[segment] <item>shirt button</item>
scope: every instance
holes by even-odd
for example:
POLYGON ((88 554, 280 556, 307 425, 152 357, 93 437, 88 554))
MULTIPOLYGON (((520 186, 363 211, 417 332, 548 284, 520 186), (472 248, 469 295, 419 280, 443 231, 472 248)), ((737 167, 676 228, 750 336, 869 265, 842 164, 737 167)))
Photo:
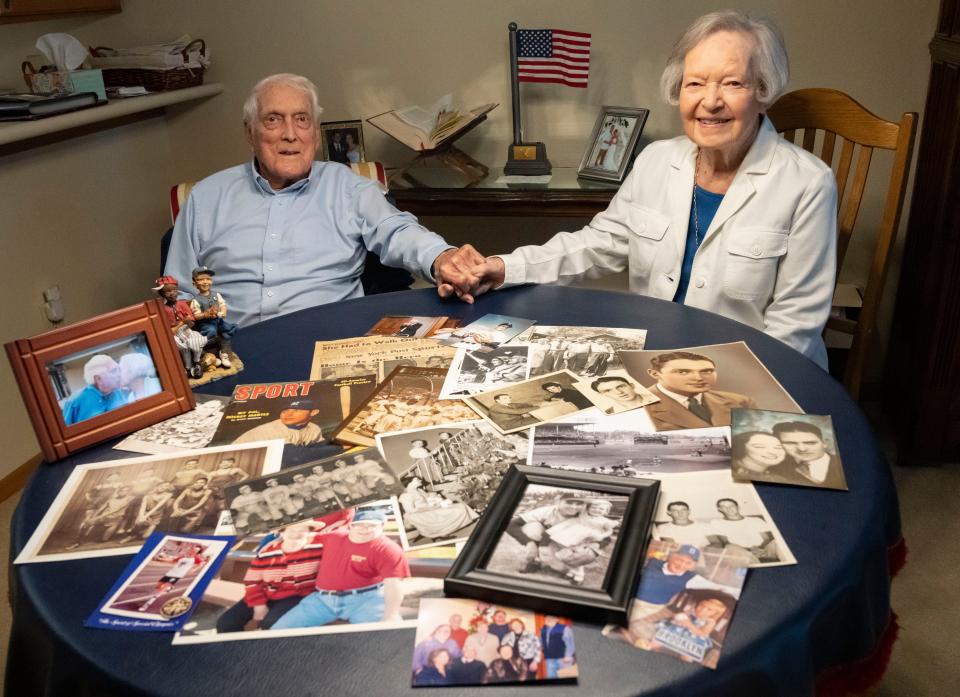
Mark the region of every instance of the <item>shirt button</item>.
POLYGON ((273 297, 273 291, 268 291, 267 294, 268 297, 273 297))
POLYGON ((276 239, 277 235, 275 233, 271 233, 271 238, 276 239))
POLYGON ((266 268, 268 271, 272 271, 273 269, 273 267, 268 265, 266 268))
POLYGON ((694 285, 698 288, 703 288, 706 282, 702 279, 698 279, 694 285))
POLYGON ((759 257, 762 253, 762 248, 759 246, 756 246, 752 247, 751 252, 755 257, 759 257))

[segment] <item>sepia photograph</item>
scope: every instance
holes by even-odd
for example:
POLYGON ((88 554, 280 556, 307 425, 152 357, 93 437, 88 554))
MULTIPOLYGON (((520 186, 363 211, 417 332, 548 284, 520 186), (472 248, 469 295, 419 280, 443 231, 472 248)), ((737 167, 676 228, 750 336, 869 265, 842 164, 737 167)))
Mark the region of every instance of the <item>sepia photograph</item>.
POLYGON ((729 427, 719 427, 669 432, 651 432, 643 415, 632 412, 609 417, 592 410, 535 428, 530 464, 568 470, 624 476, 642 476, 647 474, 674 473, 708 470, 728 470, 730 465, 730 444, 729 427))
POLYGON ((398 540, 395 511, 388 501, 338 511, 322 518, 285 527, 274 536, 253 536, 235 544, 185 627, 173 639, 174 645, 395 629, 415 627, 421 597, 442 597, 442 575, 445 567, 403 553, 398 540))
POLYGON ((563 370, 529 379, 503 388, 483 392, 462 398, 477 413, 503 433, 511 433, 592 408, 593 404, 579 391, 573 387, 577 379, 573 373, 563 370))
POLYGON ((460 400, 441 400, 439 396, 447 371, 441 368, 424 368, 401 365, 393 370, 370 397, 355 410, 333 434, 334 440, 351 445, 374 446, 376 434, 437 425, 476 420, 476 414, 460 400))
POLYGON ((643 329, 592 327, 535 325, 511 341, 529 343, 531 347, 531 377, 565 369, 575 373, 583 379, 598 377, 622 368, 622 364, 617 354, 619 350, 640 350, 644 348, 647 331, 643 329))
POLYGON ((75 468, 14 563, 31 563, 135 553, 155 529, 172 533, 213 534, 220 514, 225 508, 222 488, 233 481, 256 477, 279 470, 283 443, 278 440, 273 442, 208 448, 171 455, 159 455, 80 465, 75 468))
POLYGON ((433 368, 447 368, 456 352, 454 348, 441 345, 430 339, 412 339, 401 337, 366 336, 340 340, 316 342, 310 374, 310 380, 327 380, 376 374, 378 382, 400 365, 433 368))
POLYGON ((722 553, 689 545, 654 540, 650 543, 627 628, 609 624, 602 631, 608 638, 628 643, 643 650, 666 654, 685 661, 716 669, 736 604, 739 599, 748 570, 735 559, 722 553))
POLYGON ((413 687, 502 684, 554 680, 575 680, 578 674, 574 635, 571 622, 567 619, 475 600, 452 598, 425 598, 421 601, 414 644, 411 681, 413 687))
POLYGON ((421 338, 431 335, 435 330, 444 326, 449 317, 444 316, 417 316, 387 315, 378 320, 366 333, 366 335, 392 336, 410 338, 421 338))
POLYGON ((644 351, 621 351, 619 355, 628 374, 658 397, 659 401, 644 407, 656 430, 660 431, 730 425, 731 411, 736 408, 758 408, 801 413, 800 407, 743 342, 730 343, 669 350, 644 351))
POLYGON ((732 413, 732 475, 736 481, 752 481, 844 490, 848 489, 830 415, 797 414, 763 410, 735 409, 732 413))
POLYGON ((707 472, 660 475, 661 495, 654 518, 653 535, 654 539, 692 545, 718 552, 722 551, 742 565, 754 568, 795 564, 796 560, 752 484, 732 482, 728 470, 707 472))
POLYGON ((244 536, 261 533, 371 501, 385 499, 402 492, 397 476, 386 464, 374 447, 357 452, 346 453, 293 467, 287 467, 268 476, 245 480, 225 487, 224 494, 237 534, 244 536))
POLYGON ((510 343, 488 351, 459 348, 449 368, 441 393, 441 398, 450 399, 485 391, 524 380, 528 378, 528 346, 522 344, 510 343))
POLYGON ((510 465, 526 462, 529 446, 526 433, 503 435, 483 420, 450 425, 378 435, 377 444, 391 468, 401 472, 402 491, 399 495, 401 541, 405 549, 416 549, 454 543, 466 539, 502 480, 503 474, 510 465))
POLYGON ((220 422, 226 406, 230 401, 229 397, 195 393, 196 406, 193 410, 147 427, 131 434, 114 445, 114 449, 145 454, 161 454, 201 448, 209 444, 220 422))

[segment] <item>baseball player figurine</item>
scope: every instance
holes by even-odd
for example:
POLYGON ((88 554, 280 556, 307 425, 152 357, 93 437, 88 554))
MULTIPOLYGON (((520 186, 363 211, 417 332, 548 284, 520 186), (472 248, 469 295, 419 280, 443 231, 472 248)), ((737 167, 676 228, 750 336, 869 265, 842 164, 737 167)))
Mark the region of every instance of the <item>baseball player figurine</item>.
POLYGON ((208 343, 215 342, 219 344, 219 360, 221 366, 228 369, 232 366, 230 358, 232 351, 231 340, 237 329, 237 325, 226 320, 227 306, 221 294, 212 292, 214 270, 203 265, 192 270, 192 282, 197 291, 190 305, 196 319, 196 330, 207 338, 208 343))
POLYGON ((195 318, 189 304, 185 301, 178 300, 179 286, 177 279, 171 276, 163 276, 156 279, 152 288, 161 298, 164 302, 164 308, 185 368, 191 378, 197 379, 202 376, 203 370, 200 361, 204 347, 207 341, 206 337, 192 329, 195 323, 195 318))

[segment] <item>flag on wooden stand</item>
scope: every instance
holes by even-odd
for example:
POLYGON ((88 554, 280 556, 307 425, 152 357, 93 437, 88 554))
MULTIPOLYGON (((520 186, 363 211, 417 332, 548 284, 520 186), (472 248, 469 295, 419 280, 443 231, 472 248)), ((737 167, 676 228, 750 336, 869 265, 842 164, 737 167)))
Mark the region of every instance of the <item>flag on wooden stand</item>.
POLYGON ((518 54, 517 61, 519 82, 530 82, 557 83, 573 87, 587 88, 590 57, 591 34, 553 29, 539 29, 531 30, 519 29, 517 33, 518 54))

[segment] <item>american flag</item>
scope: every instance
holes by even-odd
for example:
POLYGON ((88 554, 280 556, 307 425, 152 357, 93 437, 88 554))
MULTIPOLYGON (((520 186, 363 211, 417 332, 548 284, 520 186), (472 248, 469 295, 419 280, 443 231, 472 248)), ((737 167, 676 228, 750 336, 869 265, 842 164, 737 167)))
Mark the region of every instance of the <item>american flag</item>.
POLYGON ((518 76, 520 82, 534 82, 557 83, 573 87, 587 88, 590 54, 591 34, 586 33, 552 29, 537 29, 535 30, 517 30, 518 56, 518 76))

